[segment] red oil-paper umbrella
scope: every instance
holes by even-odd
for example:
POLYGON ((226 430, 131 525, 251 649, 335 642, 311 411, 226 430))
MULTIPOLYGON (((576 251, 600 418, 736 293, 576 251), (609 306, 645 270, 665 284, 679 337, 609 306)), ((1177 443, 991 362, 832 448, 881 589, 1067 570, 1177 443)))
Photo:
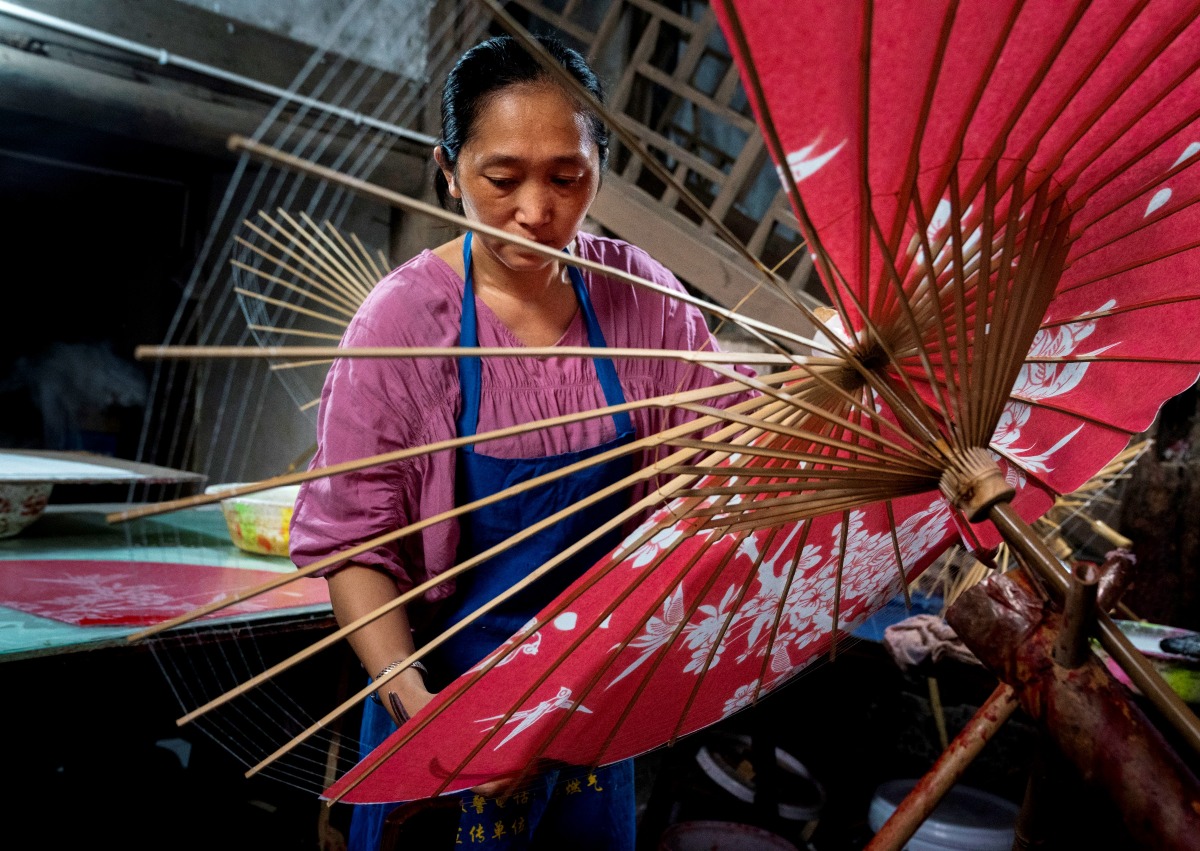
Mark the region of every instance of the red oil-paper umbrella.
MULTIPOLYGON (((897 593, 951 543, 963 541, 979 552, 1005 540, 1040 564, 1050 588, 1062 583, 1025 524, 1091 477, 1151 424, 1161 403, 1195 383, 1200 361, 1200 72, 1200 2, 962 1, 853 3, 815 0, 795 9, 766 0, 717 3, 719 20, 829 298, 823 347, 838 363, 800 365, 786 382, 763 385, 757 403, 724 411, 695 406, 713 425, 704 438, 682 435, 656 512, 489 658, 461 677, 323 794, 328 800, 367 802, 423 798, 556 764, 601 765, 647 751, 721 720, 789 681, 897 593)), ((1119 632, 1101 617, 1105 646, 1120 645, 1119 632)))

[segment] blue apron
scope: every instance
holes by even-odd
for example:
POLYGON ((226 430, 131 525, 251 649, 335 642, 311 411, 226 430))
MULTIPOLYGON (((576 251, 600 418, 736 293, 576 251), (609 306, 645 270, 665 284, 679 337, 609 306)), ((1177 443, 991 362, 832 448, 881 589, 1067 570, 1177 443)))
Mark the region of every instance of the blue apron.
MULTIPOLYGON (((540 774, 531 788, 498 800, 463 792, 458 841, 467 846, 492 849, 527 849, 532 836, 547 847, 570 846, 574 850, 620 851, 634 848, 635 808, 632 759, 593 771, 565 769, 540 774)), ((430 691, 439 691, 499 646, 621 540, 620 530, 614 530, 460 632, 427 658, 430 691)), ((429 629, 431 635, 444 631, 513 585, 569 545, 589 533, 627 507, 628 496, 620 490, 583 512, 576 513, 480 564, 458 580, 456 593, 429 629)), ((558 511, 626 477, 632 470, 632 457, 624 456, 580 471, 460 517, 459 561, 484 551, 558 511)), ((458 449, 455 499, 460 506, 633 441, 634 429, 627 411, 613 415, 617 435, 612 441, 587 449, 544 457, 507 459, 478 454, 472 444, 458 449)), ((457 425, 459 437, 476 435, 482 380, 482 362, 478 356, 458 359, 462 406, 457 425)), ((394 805, 356 806, 352 819, 348 851, 375 851, 381 838, 384 818, 394 805)), ((471 268, 471 232, 464 239, 464 288, 460 346, 478 346, 476 311, 471 268)), ((387 712, 374 701, 366 701, 360 738, 361 757, 366 755, 396 729, 387 712)), ((607 347, 579 270, 569 266, 571 282, 586 325, 590 347, 607 347)), ((594 357, 593 361, 607 404, 620 405, 626 400, 610 358, 594 357)))

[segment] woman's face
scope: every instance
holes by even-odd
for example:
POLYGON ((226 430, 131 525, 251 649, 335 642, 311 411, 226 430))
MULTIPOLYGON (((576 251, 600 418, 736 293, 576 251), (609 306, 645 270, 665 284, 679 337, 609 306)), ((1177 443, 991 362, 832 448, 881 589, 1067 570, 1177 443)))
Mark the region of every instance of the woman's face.
MULTIPOLYGON (((479 112, 453 172, 443 168, 452 195, 462 201, 465 217, 561 251, 576 235, 599 187, 599 151, 589 132, 588 119, 559 87, 551 83, 516 84, 493 94, 479 112)), ((530 251, 478 233, 475 241, 508 268, 520 272, 540 270, 554 261, 530 251)))

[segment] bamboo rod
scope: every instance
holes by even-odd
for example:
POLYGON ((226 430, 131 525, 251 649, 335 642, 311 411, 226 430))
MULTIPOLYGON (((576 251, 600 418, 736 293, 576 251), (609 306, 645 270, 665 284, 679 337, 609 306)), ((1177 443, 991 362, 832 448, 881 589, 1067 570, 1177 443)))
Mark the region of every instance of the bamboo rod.
POLYGON ((1000 684, 932 766, 866 845, 864 851, 900 851, 932 813, 945 795, 958 781, 972 762, 1019 706, 1015 691, 1007 684, 1000 684))
MULTIPOLYGON (((227 488, 218 493, 200 494, 124 510, 106 515, 107 523, 119 522, 217 502, 225 499, 279 487, 401 461, 439 452, 527 433, 533 430, 560 426, 598 418, 607 418, 616 413, 654 407, 668 408, 685 399, 710 399, 741 391, 727 385, 721 385, 668 396, 656 397, 597 409, 479 433, 471 437, 457 437, 433 443, 275 477, 227 488)), ((736 408, 746 405, 746 410, 753 410, 758 404, 739 403, 736 408)), ((781 382, 786 380, 787 373, 768 380, 781 382)))
POLYGON ((601 350, 587 346, 496 347, 352 347, 330 346, 230 346, 144 345, 135 348, 135 358, 140 359, 255 359, 306 358, 337 358, 406 359, 474 357, 512 357, 521 358, 578 357, 592 359, 600 350, 607 358, 643 360, 672 360, 703 365, 722 364, 841 367, 841 361, 831 358, 797 357, 761 352, 734 352, 612 347, 601 350))
POLYGON ((344 187, 408 211, 424 215, 484 235, 500 239, 556 261, 590 271, 652 291, 671 299, 687 303, 709 313, 729 320, 768 345, 775 346, 771 338, 785 341, 804 348, 826 350, 819 342, 737 314, 703 299, 660 285, 624 271, 569 254, 444 210, 438 207, 292 155, 242 136, 234 135, 228 141, 229 148, 344 187))
POLYGON ((357 250, 348 242, 337 227, 328 219, 323 220, 323 228, 312 219, 307 212, 302 211, 301 216, 313 230, 326 233, 338 254, 346 259, 356 270, 358 279, 363 283, 367 294, 386 273, 374 265, 371 255, 355 237, 355 243, 357 250))
MULTIPOLYGON (((428 714, 421 723, 409 723, 403 731, 403 735, 382 754, 378 749, 367 758, 372 760, 362 775, 330 803, 334 803, 355 787, 361 780, 394 754, 423 728, 434 720, 449 705, 449 700, 428 714)), ((530 623, 515 640, 519 643, 551 621, 584 590, 579 588, 560 597, 557 606, 551 604, 550 611, 530 623)), ((474 669, 470 679, 462 685, 454 697, 462 694, 487 673, 503 657, 496 655, 488 662, 474 669)), ((592 579, 593 583, 599 581, 622 562, 614 558, 592 579)), ((510 717, 517 708, 540 684, 540 680, 530 686, 525 697, 515 703, 506 717, 510 717)), ((503 727, 503 720, 492 728, 493 732, 484 737, 476 747, 475 752, 503 727)), ((586 638, 589 630, 577 630, 581 634, 575 641, 575 647, 586 638)), ((753 434, 748 434, 745 439, 753 439, 753 434)), ((642 576, 649 575, 644 570, 642 576)), ((615 600, 612 607, 616 606, 615 600)))
POLYGON ((588 105, 639 159, 642 165, 666 183, 694 211, 733 249, 753 266, 773 289, 813 320, 809 306, 804 304, 798 294, 792 292, 776 274, 751 253, 742 241, 704 204, 661 162, 627 126, 627 122, 613 111, 562 67, 502 5, 494 0, 479 0, 499 23, 551 74, 563 85, 588 105))
MULTIPOLYGON (((263 584, 159 623, 128 637, 131 642, 145 638, 220 610, 289 582, 341 564, 366 551, 416 533, 428 527, 524 491, 560 477, 561 470, 519 484, 490 496, 378 536, 301 568, 294 573, 282 574, 263 584)), ((685 433, 689 430, 706 428, 716 424, 711 422, 692 421, 675 428, 685 433)), ((608 451, 606 461, 628 451, 641 451, 626 445, 608 451)), ((660 433, 638 442, 665 442, 667 433, 660 433)), ((657 463, 646 468, 648 477, 659 475, 657 463)), ((277 478, 290 479, 294 476, 317 477, 311 471, 277 478)), ((638 481, 643 474, 640 470, 625 481, 638 481)), ((226 496, 238 488, 231 488, 221 493, 226 496)), ((587 462, 580 462, 572 467, 584 468, 587 462)), ((753 399, 739 404, 748 404, 759 400, 753 399)), ((419 447, 416 451, 423 451, 427 447, 419 447)), ((593 457, 590 462, 597 463, 593 457)))
MULTIPOLYGON (((344 330, 348 324, 348 320, 344 318, 338 318, 303 306, 299 304, 267 296, 265 294, 239 287, 234 287, 234 293, 290 312, 302 315, 335 325, 344 330)), ((275 330, 273 327, 265 330, 275 330)))
MULTIPOLYGON (((343 249, 343 243, 336 241, 311 218, 306 211, 300 211, 300 217, 308 227, 313 239, 324 245, 324 249, 333 264, 344 271, 346 277, 356 285, 356 291, 364 300, 378 280, 363 267, 356 256, 343 249)), ((336 229, 326 221, 328 228, 336 233, 336 229)))
MULTIPOLYGON (((337 631, 182 717, 177 723, 187 723, 253 688, 396 608, 417 598, 432 587, 452 579, 573 514, 626 489, 636 482, 658 475, 657 466, 666 465, 664 461, 649 466, 561 510, 487 550, 453 566, 445 572, 422 583, 337 631)), ((533 582, 581 549, 647 508, 670 496, 687 482, 687 477, 678 477, 645 498, 531 572, 516 585, 494 598, 452 629, 432 640, 405 660, 406 664, 365 688, 346 703, 352 706, 359 699, 373 692, 456 633, 533 582)), ((459 514, 468 506, 460 506, 450 512, 409 525, 422 528, 445 519, 447 514, 459 514)), ((531 480, 523 485, 539 486, 545 481, 531 480)), ((604 454, 613 455, 628 447, 620 447, 604 454)), ((691 422, 679 428, 691 427, 691 422)), ((582 462, 571 467, 582 467, 582 462)))
MULTIPOLYGON (((320 298, 332 304, 340 304, 343 309, 353 312, 361 302, 350 298, 290 264, 284 259, 272 254, 241 236, 234 236, 234 242, 241 245, 252 253, 272 263, 281 270, 287 272, 298 280, 308 285, 308 289, 295 288, 311 298, 320 298), (317 296, 317 292, 329 297, 317 296)), ((254 267, 236 258, 230 258, 230 264, 259 277, 278 282, 282 285, 282 279, 254 267)), ((254 228, 247 222, 248 227, 254 228)))
MULTIPOLYGON (((509 718, 542 684, 551 672, 547 672, 530 685, 525 694, 515 702, 508 712, 491 728, 495 731, 502 729, 509 718)), ((563 610, 572 603, 579 592, 567 594, 565 599, 553 608, 551 612, 540 618, 539 622, 526 630, 527 634, 539 629, 555 617, 563 610)), ((674 550, 683 540, 682 536, 674 541, 665 551, 661 552, 651 565, 647 566, 642 572, 642 576, 648 576, 652 570, 663 563, 670 551, 674 550)), ((459 765, 459 770, 464 765, 489 741, 494 737, 495 733, 492 733, 482 739, 471 752, 459 765)), ((596 624, 606 619, 618 606, 623 598, 619 597, 594 619, 596 624)), ((495 664, 495 658, 474 675, 473 680, 458 693, 462 694, 468 688, 476 682, 495 664)), ((570 655, 582 642, 590 632, 586 628, 580 630, 580 637, 574 640, 571 646, 566 652, 564 658, 570 655)), ((576 706, 580 704, 586 695, 599 681, 601 672, 597 672, 585 689, 585 691, 574 704, 576 706)), ((634 551, 648 540, 656 532, 652 530, 646 532, 639 540, 627 548, 628 552, 634 551)), ((779 408, 777 414, 774 410, 765 417, 770 419, 778 415, 788 416, 787 408, 779 408)), ((605 572, 610 570, 628 555, 623 553, 610 563, 605 572)), ((653 608, 656 610, 670 593, 670 588, 660 596, 653 608)), ((739 438, 739 440, 748 441, 756 439, 757 435, 753 431, 739 438)), ((564 725, 574 711, 574 706, 565 713, 566 717, 562 719, 560 726, 564 725)), ((705 552, 716 538, 710 537, 706 546, 701 549, 705 552)), ((636 628, 629 633, 627 640, 631 640, 638 630, 636 628)), ((649 681, 647 674, 638 690, 644 687, 649 681)), ((626 595, 633 593, 634 587, 626 588, 626 595)), ((699 552, 693 556, 693 561, 701 556, 699 552)), ((448 775, 447 784, 449 783, 449 778, 456 772, 452 772, 448 775)), ((416 731, 409 733, 409 738, 414 735, 416 731)), ((686 573, 689 567, 685 567, 682 572, 686 573)), ((394 753, 396 749, 392 749, 388 756, 394 753)), ((382 764, 382 758, 375 766, 382 764)), ((695 501, 686 501, 694 505, 695 501)), ((548 742, 549 738, 543 741, 548 742)))
POLYGON ((259 216, 275 227, 278 232, 285 235, 300 253, 291 253, 294 258, 308 266, 351 301, 361 301, 367 292, 347 272, 343 266, 331 263, 329 258, 314 241, 284 209, 278 207, 277 214, 292 227, 290 232, 281 226, 263 211, 259 211, 259 216), (302 258, 308 258, 307 262, 302 258))
POLYGON ((249 265, 235 258, 231 258, 230 263, 233 266, 272 283, 303 296, 307 300, 313 301, 341 314, 347 321, 354 316, 354 307, 338 303, 314 292, 311 288, 301 287, 285 279, 249 265))
MULTIPOLYGON (((303 275, 302 279, 309 282, 333 298, 341 301, 348 306, 355 306, 362 301, 348 292, 339 280, 329 277, 326 272, 269 234, 263 228, 248 220, 244 220, 244 226, 310 273, 312 277, 301 273, 282 259, 273 255, 243 237, 235 237, 235 241, 262 257, 275 263, 280 267, 294 274, 303 275)), ((258 214, 278 229, 278 225, 271 220, 263 211, 258 214)))

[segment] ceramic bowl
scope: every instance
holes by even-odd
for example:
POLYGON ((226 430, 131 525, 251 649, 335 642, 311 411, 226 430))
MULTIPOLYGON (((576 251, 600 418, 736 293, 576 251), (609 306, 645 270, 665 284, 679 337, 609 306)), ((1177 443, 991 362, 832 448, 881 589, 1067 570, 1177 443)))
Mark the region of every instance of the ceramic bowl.
POLYGON ((16 535, 40 517, 45 511, 53 485, 49 482, 42 482, 22 483, 0 483, 0 539, 16 535))

